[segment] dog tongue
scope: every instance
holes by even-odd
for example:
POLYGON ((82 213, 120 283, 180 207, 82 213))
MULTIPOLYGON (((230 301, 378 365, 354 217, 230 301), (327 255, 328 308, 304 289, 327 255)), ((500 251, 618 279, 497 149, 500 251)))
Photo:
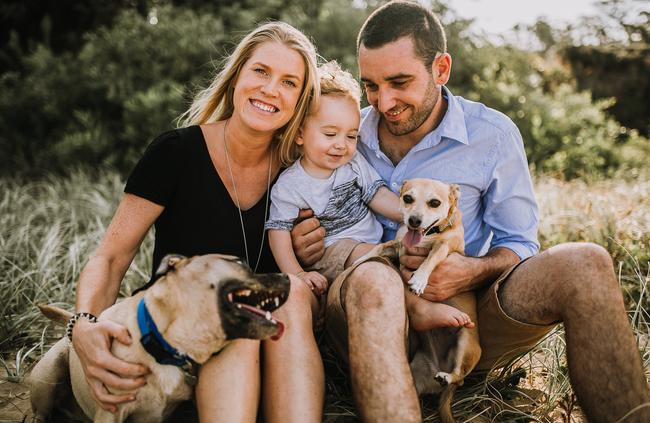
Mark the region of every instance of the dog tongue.
POLYGON ((284 330, 284 324, 280 321, 276 319, 278 329, 275 335, 271 336, 272 341, 276 341, 280 339, 283 334, 284 330))
MULTIPOLYGON (((266 319, 267 312, 255 307, 248 305, 249 304, 240 303, 239 305, 245 309, 249 311, 265 318, 266 319)), ((272 321, 276 323, 278 329, 275 335, 271 336, 271 340, 279 340, 282 335, 284 331, 284 324, 280 321, 272 317, 272 321)))
POLYGON ((402 242, 405 246, 410 248, 411 247, 416 246, 420 241, 422 237, 421 233, 417 230, 415 230, 409 229, 402 241, 402 242))

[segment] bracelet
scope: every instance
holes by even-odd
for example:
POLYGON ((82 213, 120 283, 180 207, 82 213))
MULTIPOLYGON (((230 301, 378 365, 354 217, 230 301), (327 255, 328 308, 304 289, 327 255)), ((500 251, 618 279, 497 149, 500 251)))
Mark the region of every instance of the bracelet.
POLYGON ((97 323, 97 317, 90 313, 86 312, 81 312, 73 315, 68 322, 66 326, 66 335, 70 342, 72 342, 72 332, 73 328, 77 321, 81 318, 87 319, 90 323, 97 323))

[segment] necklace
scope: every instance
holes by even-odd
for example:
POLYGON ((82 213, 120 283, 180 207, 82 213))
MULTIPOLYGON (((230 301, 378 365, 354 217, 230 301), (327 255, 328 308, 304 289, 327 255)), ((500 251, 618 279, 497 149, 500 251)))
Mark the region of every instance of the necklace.
MULTIPOLYGON (((226 120, 223 131, 224 146, 226 159, 227 164, 231 181, 235 195, 235 199, 239 216, 243 239, 244 246, 246 257, 246 262, 250 268, 251 264, 249 257, 249 253, 246 235, 238 193, 234 178, 230 159, 226 134, 226 130, 229 120, 226 120)), ((269 161, 265 209, 264 223, 267 221, 268 214, 269 198, 272 163, 272 153, 269 159, 269 161)), ((265 236, 265 231, 263 227, 259 252, 253 273, 257 273, 263 247, 265 236)))

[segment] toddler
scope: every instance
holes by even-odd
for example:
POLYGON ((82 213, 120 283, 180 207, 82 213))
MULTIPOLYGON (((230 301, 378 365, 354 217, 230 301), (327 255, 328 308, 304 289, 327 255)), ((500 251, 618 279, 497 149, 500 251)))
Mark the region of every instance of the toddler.
MULTIPOLYGON (((319 108, 307 116, 295 140, 302 149, 302 156, 280 175, 271 192, 270 216, 265 226, 269 231, 269 242, 275 259, 282 272, 293 274, 309 285, 314 292, 322 296, 334 278, 381 240, 383 228, 372 212, 378 213, 400 223, 402 218, 399 208, 399 197, 387 188, 384 181, 356 149, 360 119, 360 88, 355 79, 335 62, 329 62, 319 68, 321 99, 319 108), (293 251, 290 232, 300 209, 312 209, 326 233, 324 240, 326 250, 322 259, 308 269, 302 269, 293 251)), ((452 326, 474 326, 468 316, 455 308, 441 303, 433 303, 409 293, 406 302, 411 326, 417 330, 427 330, 435 327, 452 326)))

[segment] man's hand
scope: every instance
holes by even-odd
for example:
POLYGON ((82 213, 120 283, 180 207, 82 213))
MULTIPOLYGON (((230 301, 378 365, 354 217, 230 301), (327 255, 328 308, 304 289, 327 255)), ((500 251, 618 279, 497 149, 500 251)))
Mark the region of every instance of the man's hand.
MULTIPOLYGON (((440 302, 452 297, 460 293, 474 288, 473 283, 480 265, 476 258, 468 257, 455 252, 451 254, 436 267, 429 277, 428 282, 421 297, 430 301, 440 302)), ((413 273, 424 261, 431 250, 421 247, 414 247, 412 248, 407 248, 405 255, 400 256, 400 262, 405 268, 402 272, 402 276, 405 281, 409 281, 413 273)))
POLYGON ((300 211, 293 229, 291 231, 291 236, 294 252, 297 258, 303 267, 308 267, 316 263, 323 255, 325 250, 324 243, 325 230, 320 226, 320 222, 314 216, 312 209, 305 209, 300 211))

